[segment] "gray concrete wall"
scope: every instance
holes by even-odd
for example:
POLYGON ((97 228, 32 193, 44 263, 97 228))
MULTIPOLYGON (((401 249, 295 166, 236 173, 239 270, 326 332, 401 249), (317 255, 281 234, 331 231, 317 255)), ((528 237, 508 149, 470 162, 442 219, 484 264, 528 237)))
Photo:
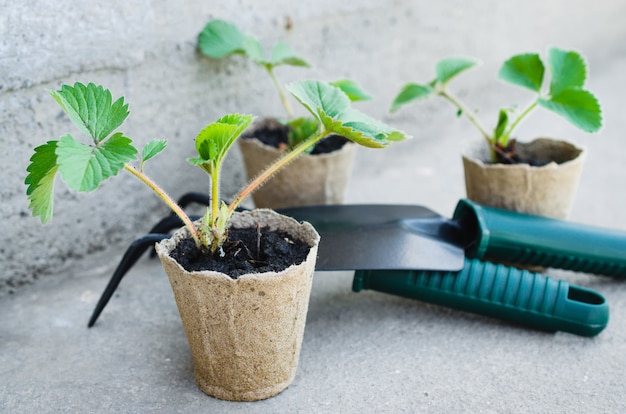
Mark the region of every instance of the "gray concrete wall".
MULTIPOLYGON (((298 2, 285 0, 244 0, 236 2, 216 2, 145 0, 132 2, 116 0, 105 3, 39 0, 24 2, 0 0, 0 161, 2 176, 0 183, 0 296, 44 276, 57 274, 92 252, 127 244, 150 227, 153 221, 168 211, 136 180, 123 172, 94 194, 74 194, 57 183, 55 219, 44 228, 28 212, 24 183, 25 169, 34 146, 75 130, 46 91, 75 81, 100 83, 130 103, 131 115, 122 130, 140 145, 156 137, 170 140, 170 147, 146 170, 175 197, 189 190, 205 191, 209 188, 204 174, 182 161, 193 153, 193 139, 202 126, 228 112, 246 112, 261 116, 281 114, 282 109, 264 72, 237 57, 218 62, 200 58, 195 50, 197 34, 210 18, 224 18, 255 34, 267 45, 282 38, 314 65, 314 69, 282 68, 277 71, 283 83, 304 78, 338 79, 346 76, 360 81, 376 99, 361 105, 362 110, 412 134, 416 139, 383 152, 363 151, 356 164, 367 174, 368 157, 388 157, 392 169, 393 157, 407 156, 438 140, 438 127, 453 122, 453 112, 443 103, 434 101, 391 116, 387 114, 391 100, 404 82, 431 79, 435 60, 450 55, 468 55, 483 59, 483 66, 459 80, 457 92, 494 119, 496 106, 527 96, 493 81, 500 63, 515 52, 544 51, 550 46, 578 49, 588 57, 592 76, 608 68, 614 56, 626 54, 626 3, 620 0, 604 0, 592 3, 582 0, 532 0, 509 2, 495 0, 459 1, 396 0, 384 2, 371 0, 298 2), (291 30, 286 27, 287 18, 292 22, 291 30)), ((224 176, 225 195, 233 194, 244 181, 239 153, 234 150, 224 176)), ((407 188, 407 193, 391 197, 403 202, 427 201, 429 188, 418 190, 407 188)), ((556 133, 566 133, 577 139, 581 134, 558 123, 556 133)), ((353 198, 377 202, 376 193, 353 198)), ((519 132, 536 134, 531 123, 519 132)), ((463 134, 474 135, 474 131, 462 124, 463 134)), ((450 184, 458 190, 461 182, 450 184)), ((451 200, 460 195, 452 191, 451 200)))

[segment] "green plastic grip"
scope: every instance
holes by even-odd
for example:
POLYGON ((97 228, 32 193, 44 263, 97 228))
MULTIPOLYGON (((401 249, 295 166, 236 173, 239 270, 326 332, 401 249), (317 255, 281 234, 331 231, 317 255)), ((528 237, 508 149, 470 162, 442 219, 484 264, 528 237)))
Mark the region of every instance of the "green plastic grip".
POLYGON ((626 277, 626 232, 592 226, 483 206, 463 198, 456 206, 454 217, 468 233, 472 242, 466 249, 466 256, 482 260, 501 261, 523 265, 559 268, 563 269, 611 276, 626 277))
POLYGON ((410 298, 505 320, 541 330, 550 331, 562 331, 584 336, 594 336, 601 332, 607 325, 609 318, 608 304, 603 296, 594 291, 535 273, 489 262, 466 259, 464 268, 459 272, 403 270, 364 270, 355 272, 352 289, 356 292, 369 289, 410 298))

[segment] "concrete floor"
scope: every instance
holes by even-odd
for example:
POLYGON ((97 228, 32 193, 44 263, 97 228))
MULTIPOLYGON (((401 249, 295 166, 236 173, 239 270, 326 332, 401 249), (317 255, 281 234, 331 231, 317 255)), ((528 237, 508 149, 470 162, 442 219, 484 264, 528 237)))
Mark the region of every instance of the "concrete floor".
MULTIPOLYGON (((626 411, 624 372, 626 365, 626 281, 597 276, 550 270, 549 275, 601 292, 609 302, 612 317, 607 328, 596 337, 586 338, 564 333, 545 333, 489 318, 371 291, 352 293, 350 272, 317 272, 315 277, 298 373, 292 385, 276 397, 255 403, 236 403, 217 400, 202 393, 194 384, 191 358, 169 284, 158 261, 143 258, 127 276, 93 329, 86 329, 87 321, 125 246, 114 247, 112 255, 96 254, 65 274, 47 278, 0 300, 0 413, 149 413, 192 413, 207 412, 257 413, 298 412, 302 413, 527 412, 590 412, 617 413, 626 411)), ((364 149, 356 162, 364 173, 354 176, 347 202, 390 202, 424 204, 448 216, 463 193, 460 159, 455 146, 468 125, 457 121, 440 133, 441 139, 419 139, 391 150, 385 158, 364 149)), ((626 122, 623 112, 625 59, 618 59, 595 71, 591 89, 598 94, 605 108, 606 127, 599 136, 573 135, 590 150, 571 220, 626 230, 626 201, 623 132, 626 122)), ((554 122, 554 117, 539 115, 539 122, 554 122)), ((573 131, 564 127, 563 134, 573 131)))

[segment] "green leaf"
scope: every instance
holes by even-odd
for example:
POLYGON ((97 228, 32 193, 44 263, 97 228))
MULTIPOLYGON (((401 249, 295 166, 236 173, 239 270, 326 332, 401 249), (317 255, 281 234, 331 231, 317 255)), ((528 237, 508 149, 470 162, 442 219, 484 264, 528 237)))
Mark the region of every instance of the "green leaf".
POLYGON ((219 59, 234 54, 242 54, 261 65, 275 65, 271 62, 268 62, 265 58, 265 53, 261 44, 254 36, 245 33, 232 23, 222 20, 217 19, 208 22, 198 36, 198 48, 201 53, 212 58, 219 59))
POLYGON ((278 42, 274 47, 271 54, 270 63, 274 66, 276 66, 284 64, 293 66, 306 67, 310 67, 310 64, 300 57, 296 55, 289 45, 283 42, 278 42))
POLYGON ((361 86, 355 81, 347 79, 343 79, 330 83, 330 84, 339 88, 345 93, 352 102, 370 100, 373 98, 369 94, 365 92, 361 86))
MULTIPOLYGON (((208 161, 200 157, 190 157, 192 158, 187 158, 187 162, 192 165, 200 167, 204 169, 204 165, 202 164, 208 163, 208 161)), ((212 172, 212 170, 208 171, 208 170, 207 171, 210 175, 212 172)))
POLYGON ((124 166, 128 162, 136 157, 137 151, 132 145, 132 141, 121 133, 116 133, 101 145, 97 146, 88 146, 77 141, 69 134, 62 137, 58 143, 56 151, 60 174, 70 189, 83 192, 93 191, 106 179, 116 175, 124 166))
POLYGON ((226 154, 235 141, 250 124, 254 118, 250 115, 229 114, 208 125, 200 132, 196 138, 196 147, 199 157, 187 159, 193 165, 200 166, 211 175, 218 168, 226 154))
POLYGON ((249 58, 258 64, 263 65, 272 65, 265 60, 265 53, 263 48, 261 44, 254 36, 248 35, 245 39, 244 44, 243 53, 249 58))
POLYGON ((349 98, 340 89, 325 82, 310 80, 293 83, 287 86, 287 90, 324 126, 325 130, 342 136, 363 146, 381 148, 389 145, 390 141, 399 141, 408 137, 402 132, 394 129, 352 108, 349 98))
MULTIPOLYGON (((301 142, 305 140, 317 132, 319 125, 316 120, 308 117, 300 117, 284 123, 289 127, 288 136, 289 147, 292 148, 301 142)), ((308 149, 309 154, 315 147, 312 147, 308 149)))
POLYGON ((33 155, 30 159, 30 163, 27 169, 28 174, 24 183, 28 185, 26 192, 27 196, 30 201, 29 206, 34 217, 40 217, 42 223, 46 223, 52 218, 53 212, 53 200, 54 180, 58 169, 56 151, 57 145, 57 141, 48 141, 46 144, 36 147, 33 155))
POLYGON ((228 22, 217 19, 208 22, 198 36, 198 47, 201 53, 209 57, 219 59, 235 53, 246 53, 245 46, 247 39, 247 35, 234 25, 228 22))
POLYGON ((577 127, 586 132, 597 132, 602 126, 602 117, 601 108, 598 101, 594 95, 586 90, 578 89, 566 89, 553 96, 549 99, 538 99, 539 105, 560 115, 577 127))
POLYGON ((586 64, 581 55, 573 51, 566 51, 555 48, 550 48, 548 54, 548 63, 550 68, 551 74, 550 95, 557 95, 562 91, 566 89, 574 89, 583 87, 587 76, 587 69, 586 64))
POLYGON ((270 70, 274 67, 280 65, 287 65, 305 67, 310 67, 310 64, 300 57, 296 55, 290 47, 284 42, 279 42, 274 46, 270 59, 266 59, 263 47, 257 38, 242 31, 233 24, 222 20, 216 19, 206 24, 198 36, 198 48, 201 53, 209 57, 219 59, 234 54, 242 54, 249 58, 258 64, 264 66, 270 70))
POLYGON ((141 159, 142 157, 142 163, 152 158, 157 155, 165 149, 167 145, 167 141, 163 140, 152 140, 147 144, 143 147, 142 154, 141 159))
POLYGON ((60 91, 50 91, 50 93, 68 115, 72 121, 84 134, 93 138, 95 143, 99 143, 121 125, 129 114, 128 105, 124 103, 123 97, 112 103, 112 97, 111 92, 101 86, 90 83, 86 86, 81 83, 75 83, 73 87, 68 85, 63 85, 60 91))
POLYGON ((480 62, 471 58, 447 58, 440 61, 436 64, 436 69, 437 79, 443 86, 457 75, 473 67, 480 62))
POLYGON ((358 134, 352 138, 343 134, 346 133, 335 132, 362 145, 370 147, 381 147, 377 144, 382 144, 386 147, 391 142, 397 142, 402 141, 410 137, 403 132, 392 128, 384 123, 365 114, 353 108, 349 108, 341 117, 342 127, 347 127, 352 129, 351 133, 358 134), (376 142, 370 142, 372 138, 376 142))
POLYGON ((499 72, 498 77, 503 80, 512 84, 526 88, 536 92, 540 91, 542 86, 545 69, 544 65, 538 54, 529 54, 522 54, 511 57, 509 60, 505 61, 499 72))
POLYGON ((404 86, 400 92, 395 98, 393 102, 391 107, 390 112, 395 112, 401 107, 413 101, 426 98, 433 95, 435 92, 433 88, 429 86, 419 84, 411 83, 404 86))
POLYGON ((34 217, 40 217, 42 224, 44 224, 51 220, 53 213, 53 203, 54 181, 59 166, 56 166, 47 173, 42 179, 39 185, 28 197, 30 201, 29 206, 34 217))
POLYGON ((499 115, 497 124, 494 130, 494 137, 497 141, 499 137, 501 137, 505 131, 508 125, 509 120, 508 111, 504 109, 499 110, 499 115))
POLYGON ((346 94, 336 87, 324 82, 312 80, 308 80, 293 83, 287 86, 287 90, 323 125, 325 118, 333 118, 337 117, 343 112, 350 108, 350 101, 346 94))
POLYGON ((24 183, 28 185, 26 194, 29 195, 35 190, 42 180, 49 172, 53 168, 57 165, 56 149, 57 145, 57 141, 48 141, 47 143, 37 147, 34 149, 34 153, 30 159, 30 163, 26 170, 29 173, 26 178, 24 183))

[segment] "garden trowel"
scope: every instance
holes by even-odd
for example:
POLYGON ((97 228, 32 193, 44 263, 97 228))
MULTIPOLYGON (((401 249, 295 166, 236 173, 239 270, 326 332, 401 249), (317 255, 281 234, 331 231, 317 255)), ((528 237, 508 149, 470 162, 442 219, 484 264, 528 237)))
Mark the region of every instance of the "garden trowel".
POLYGON ((626 232, 607 229, 483 206, 463 198, 457 205, 452 219, 446 218, 423 206, 407 205, 328 205, 285 208, 277 211, 301 221, 309 221, 321 235, 317 270, 415 270, 460 271, 464 266, 465 258, 512 263, 520 265, 550 267, 626 278, 626 232))
POLYGON ((626 233, 617 231, 482 206, 468 200, 460 200, 451 220, 421 206, 401 205, 340 205, 287 208, 279 212, 312 223, 321 235, 317 270, 355 270, 353 290, 371 289, 494 317, 549 331, 559 330, 585 336, 594 336, 606 327, 609 317, 608 305, 602 295, 592 290, 529 271, 490 262, 497 261, 535 266, 545 266, 605 275, 626 277, 626 233))

